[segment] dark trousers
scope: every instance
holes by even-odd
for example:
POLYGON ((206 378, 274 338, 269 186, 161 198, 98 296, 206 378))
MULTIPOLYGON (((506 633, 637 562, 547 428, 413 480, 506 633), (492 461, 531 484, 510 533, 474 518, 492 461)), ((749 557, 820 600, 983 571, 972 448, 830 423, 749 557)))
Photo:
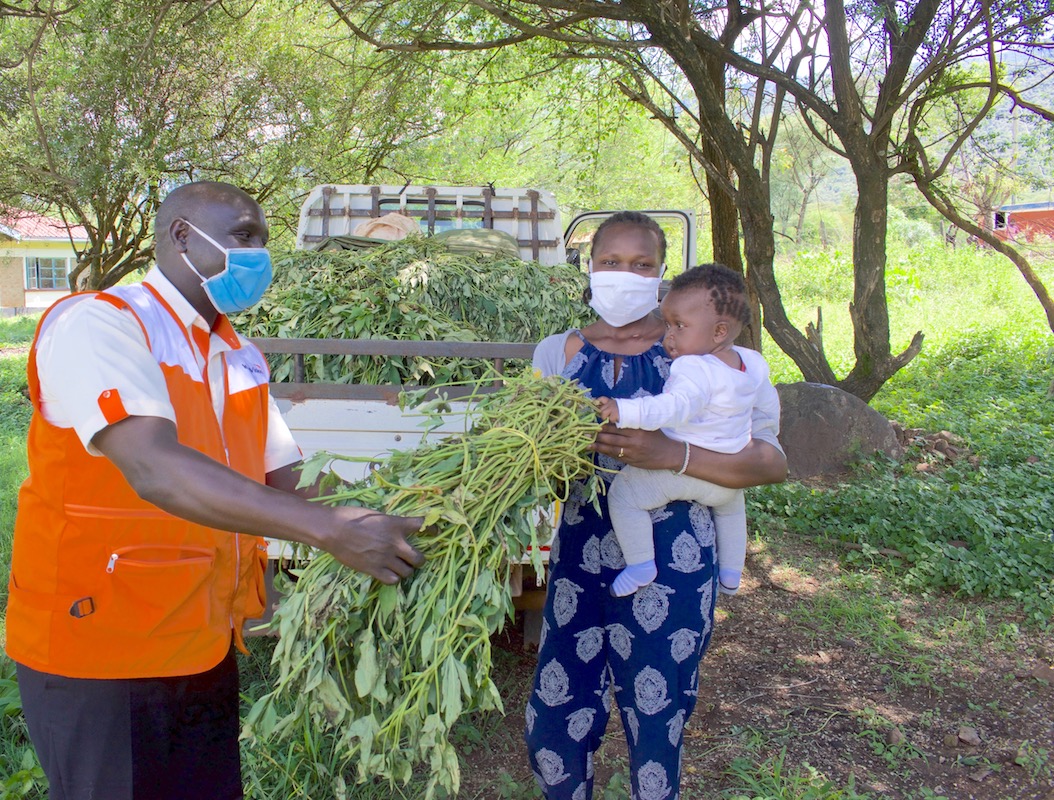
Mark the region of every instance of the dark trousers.
POLYGON ((16 669, 28 731, 50 785, 50 800, 233 800, 243 797, 240 772, 238 672, 233 650, 218 666, 202 674, 169 678, 102 680, 69 678, 42 673, 20 665, 16 669))

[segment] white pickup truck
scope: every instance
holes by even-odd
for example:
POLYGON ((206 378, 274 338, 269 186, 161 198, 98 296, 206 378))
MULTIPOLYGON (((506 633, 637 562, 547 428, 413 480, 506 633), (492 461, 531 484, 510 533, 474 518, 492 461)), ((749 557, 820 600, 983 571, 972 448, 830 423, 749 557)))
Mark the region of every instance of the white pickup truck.
MULTIPOLYGON (((582 247, 588 245, 596 228, 612 211, 590 212, 576 216, 566 229, 561 228, 559 211, 552 193, 537 190, 481 187, 327 185, 314 187, 303 204, 296 240, 298 249, 313 249, 356 237, 359 226, 395 211, 416 220, 424 234, 434 234, 453 229, 491 229, 505 232, 517 241, 521 258, 546 264, 579 263, 582 247)), ((407 355, 491 358, 500 372, 506 358, 530 359, 535 343, 393 341, 368 339, 256 339, 264 353, 291 354, 302 367, 293 371, 299 377, 294 383, 273 383, 270 389, 305 456, 320 450, 378 460, 394 450, 416 447, 422 437, 419 417, 403 414, 396 403, 400 386, 312 383, 303 381, 303 354, 407 355)), ((695 263, 695 217, 691 211, 648 211, 665 230, 669 242, 668 265, 675 268, 695 263)), ((540 608, 540 593, 528 591, 522 593, 514 581, 513 590, 520 608, 540 608)), ((337 471, 348 480, 362 477, 368 464, 342 463, 337 471)), ((268 549, 273 562, 289 552, 287 544, 274 540, 268 549)), ((454 414, 445 429, 460 430, 464 419, 454 414)))

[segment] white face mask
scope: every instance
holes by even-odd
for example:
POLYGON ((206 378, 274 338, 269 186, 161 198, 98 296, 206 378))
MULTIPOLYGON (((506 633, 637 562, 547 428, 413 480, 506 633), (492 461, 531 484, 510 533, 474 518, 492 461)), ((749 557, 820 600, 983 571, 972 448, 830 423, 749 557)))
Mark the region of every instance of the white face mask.
POLYGON ((658 307, 658 291, 660 283, 660 277, 644 277, 631 272, 621 271, 600 271, 590 273, 591 307, 603 320, 614 327, 619 328, 641 319, 658 307))

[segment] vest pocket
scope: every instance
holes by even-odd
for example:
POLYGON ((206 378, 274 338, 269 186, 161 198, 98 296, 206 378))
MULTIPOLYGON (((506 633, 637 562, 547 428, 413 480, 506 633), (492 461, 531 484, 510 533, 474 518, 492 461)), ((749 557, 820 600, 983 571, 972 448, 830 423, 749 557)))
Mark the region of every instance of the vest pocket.
POLYGON ((96 624, 139 635, 160 635, 184 633, 203 629, 209 624, 211 616, 211 586, 210 577, 215 559, 215 552, 212 548, 174 545, 136 545, 113 549, 105 568, 104 589, 94 617, 96 624))

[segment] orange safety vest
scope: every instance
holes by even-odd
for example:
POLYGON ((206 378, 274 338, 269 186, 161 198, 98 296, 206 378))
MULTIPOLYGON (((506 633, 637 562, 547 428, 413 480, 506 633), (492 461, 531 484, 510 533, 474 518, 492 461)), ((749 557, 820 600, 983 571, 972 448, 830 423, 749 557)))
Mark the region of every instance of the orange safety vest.
MULTIPOLYGON (((207 383, 196 361, 189 333, 157 291, 145 284, 74 296, 55 304, 41 319, 28 361, 29 386, 34 409, 28 436, 29 477, 21 487, 15 528, 6 623, 6 651, 12 659, 38 671, 78 678, 124 678, 186 675, 204 672, 219 663, 229 651, 233 631, 238 647, 244 651, 240 633, 245 619, 260 616, 264 610, 266 542, 260 537, 217 530, 177 518, 140 499, 119 470, 108 459, 90 455, 72 429, 53 426, 42 416, 35 353, 41 330, 74 302, 107 301, 134 314, 164 375, 175 415, 179 441, 261 483, 265 480, 264 454, 268 412, 268 367, 260 351, 246 342, 218 357, 225 365, 225 397, 222 427, 217 420, 207 383)), ((107 397, 98 401, 105 414, 107 397)))

